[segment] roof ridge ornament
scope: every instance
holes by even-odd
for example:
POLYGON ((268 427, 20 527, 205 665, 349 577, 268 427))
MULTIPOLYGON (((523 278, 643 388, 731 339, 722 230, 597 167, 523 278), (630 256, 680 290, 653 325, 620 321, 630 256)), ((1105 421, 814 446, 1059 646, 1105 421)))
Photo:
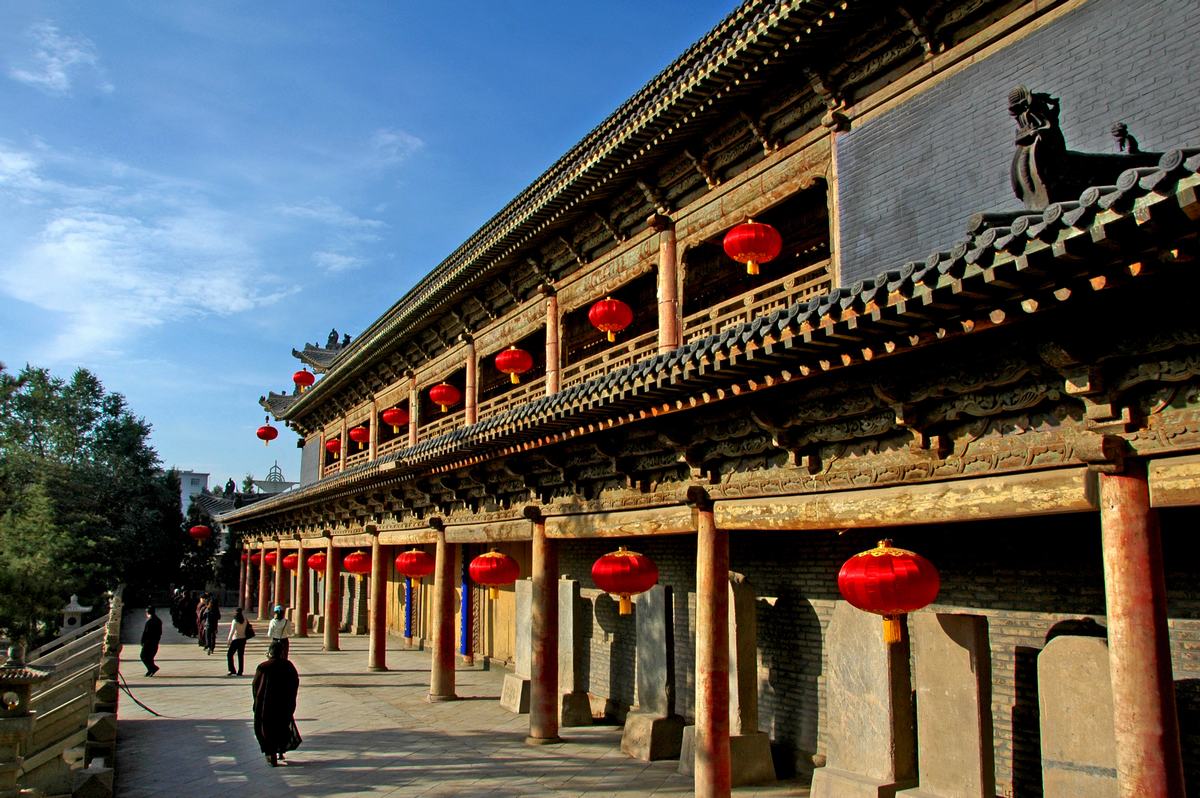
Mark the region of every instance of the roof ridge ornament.
POLYGON ((1008 94, 1008 111, 1018 124, 1015 139, 1016 150, 1011 167, 1011 179, 1013 191, 1029 210, 1044 210, 1053 202, 1074 201, 1090 186, 1113 184, 1121 173, 1130 168, 1156 165, 1162 153, 1142 153, 1124 123, 1118 123, 1110 130, 1122 152, 1118 154, 1077 152, 1067 148, 1060 122, 1060 100, 1047 93, 1035 92, 1024 86, 1017 86, 1008 94))

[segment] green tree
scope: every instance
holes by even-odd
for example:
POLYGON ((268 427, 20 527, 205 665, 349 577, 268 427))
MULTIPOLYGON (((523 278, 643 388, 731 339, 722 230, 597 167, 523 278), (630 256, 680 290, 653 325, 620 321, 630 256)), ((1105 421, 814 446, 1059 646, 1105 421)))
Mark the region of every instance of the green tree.
POLYGON ((52 504, 43 486, 35 482, 24 487, 0 518, 0 628, 13 636, 27 639, 33 636, 38 620, 55 616, 65 603, 63 596, 69 593, 72 574, 70 568, 63 568, 70 563, 72 536, 61 528, 56 521, 52 504))

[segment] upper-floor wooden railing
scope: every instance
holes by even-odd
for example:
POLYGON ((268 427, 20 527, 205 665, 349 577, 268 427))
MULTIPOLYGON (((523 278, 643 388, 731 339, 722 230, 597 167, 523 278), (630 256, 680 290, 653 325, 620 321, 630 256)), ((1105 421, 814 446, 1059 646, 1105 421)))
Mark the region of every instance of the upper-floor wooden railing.
MULTIPOLYGON (((716 334, 729 326, 742 323, 829 291, 832 283, 830 260, 826 258, 739 295, 684 317, 682 321, 682 343, 716 334)), ((656 329, 609 346, 602 351, 563 367, 560 379, 561 388, 587 381, 655 354, 658 349, 658 333, 656 329)), ((479 403, 477 417, 482 420, 512 407, 545 396, 545 375, 533 379, 523 380, 520 387, 479 403)), ((420 439, 425 440, 444 434, 465 424, 465 410, 461 408, 449 413, 436 412, 432 419, 421 424, 418 431, 420 439)), ((408 436, 403 433, 377 446, 376 457, 408 446, 408 436)), ((366 449, 346 456, 346 467, 366 460, 369 453, 366 449)), ((337 463, 323 468, 323 477, 337 472, 337 463)))

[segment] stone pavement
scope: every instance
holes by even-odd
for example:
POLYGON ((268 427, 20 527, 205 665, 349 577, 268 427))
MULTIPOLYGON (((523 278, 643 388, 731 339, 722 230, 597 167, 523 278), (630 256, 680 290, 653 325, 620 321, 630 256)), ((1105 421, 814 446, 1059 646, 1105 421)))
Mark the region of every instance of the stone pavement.
MULTIPOLYGON (((250 684, 254 667, 265 657, 264 626, 248 646, 245 677, 227 677, 223 645, 209 657, 190 639, 177 635, 164 611, 164 636, 157 660, 161 670, 154 678, 144 677, 137 643, 145 613, 137 609, 126 617, 121 671, 136 698, 165 717, 154 717, 122 694, 119 712, 117 794, 121 798, 230 798, 271 795, 334 798, 357 796, 538 796, 571 797, 630 796, 681 797, 692 795, 691 778, 679 775, 673 762, 640 763, 620 753, 620 726, 563 729, 565 744, 534 747, 524 743, 529 717, 510 714, 498 705, 504 670, 461 669, 456 674, 459 702, 427 703, 430 653, 402 650, 395 639, 389 641, 388 672, 367 671, 366 636, 342 636, 343 652, 323 653, 319 636, 292 640, 291 657, 302 676, 296 720, 304 742, 283 767, 271 768, 260 753, 252 730, 250 684)), ((734 789, 735 796, 808 796, 805 786, 783 782, 764 787, 734 789)), ((225 622, 233 614, 223 609, 225 622)))

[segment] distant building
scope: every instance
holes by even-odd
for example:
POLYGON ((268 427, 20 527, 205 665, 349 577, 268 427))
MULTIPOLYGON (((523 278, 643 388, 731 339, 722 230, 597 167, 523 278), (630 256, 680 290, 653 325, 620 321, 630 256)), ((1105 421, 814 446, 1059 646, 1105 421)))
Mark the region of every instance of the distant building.
POLYGON ((189 471, 180 471, 181 509, 185 514, 193 497, 208 489, 209 473, 189 471))

